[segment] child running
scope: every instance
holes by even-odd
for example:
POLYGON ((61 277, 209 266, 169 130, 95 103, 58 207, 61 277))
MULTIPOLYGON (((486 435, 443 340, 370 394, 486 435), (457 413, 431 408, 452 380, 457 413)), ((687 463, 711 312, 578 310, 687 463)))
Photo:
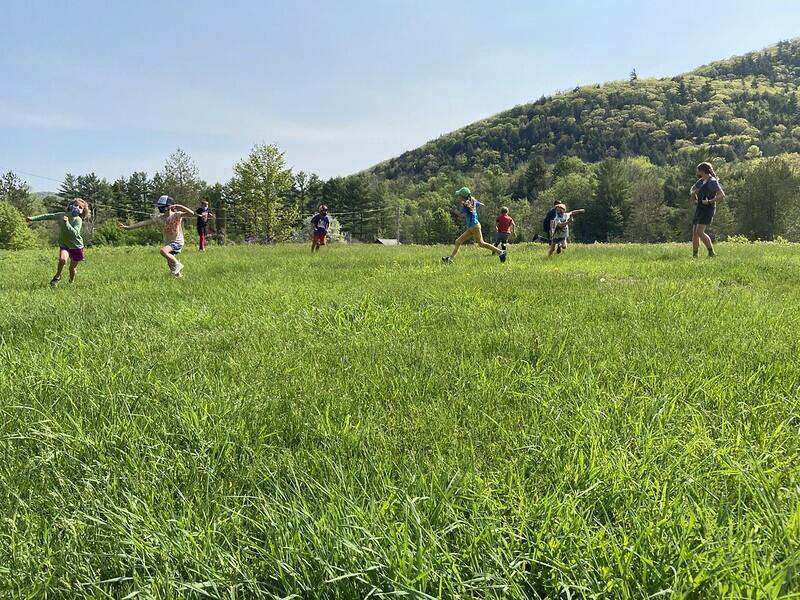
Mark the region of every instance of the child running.
POLYGON ((58 286, 64 266, 69 258, 69 284, 74 283, 78 263, 84 260, 84 245, 81 234, 83 219, 88 219, 90 215, 89 204, 80 198, 76 198, 68 204, 65 211, 46 214, 26 218, 27 223, 48 220, 59 220, 59 256, 56 272, 49 285, 54 288, 58 286))
POLYGON ((312 232, 312 244, 311 249, 312 253, 319 250, 320 246, 326 245, 326 236, 328 235, 330 228, 331 220, 328 214, 328 207, 323 204, 319 206, 318 213, 315 214, 310 221, 313 229, 312 232))
POLYGON ((478 208, 484 205, 473 197, 469 188, 463 187, 456 192, 455 196, 461 200, 462 204, 461 209, 465 216, 467 229, 456 239, 453 251, 449 256, 442 257, 442 261, 448 264, 452 264, 462 244, 470 239, 475 239, 478 246, 492 251, 493 254, 499 253, 501 262, 505 262, 506 256, 506 250, 498 248, 484 241, 478 217, 478 208))
POLYGON ((551 257, 554 251, 559 254, 566 249, 569 235, 569 225, 574 222, 573 216, 584 213, 585 209, 577 209, 570 212, 566 212, 566 207, 563 203, 559 203, 554 207, 556 211, 554 218, 550 221, 550 245, 548 257, 551 257))
POLYGON ((208 232, 208 222, 210 218, 214 218, 214 214, 209 212, 209 205, 208 201, 202 201, 200 207, 196 210, 197 218, 197 229, 199 244, 199 249, 201 252, 205 251, 208 232))
MULTIPOLYGON (((496 219, 496 224, 497 238, 495 245, 505 251, 506 251, 510 235, 516 236, 516 225, 513 219, 509 214, 509 209, 506 207, 501 207, 501 213, 496 219)), ((501 262, 505 262, 505 256, 501 254, 501 262)))
POLYGON ((709 259, 717 256, 711 238, 705 231, 711 224, 715 215, 717 203, 724 200, 725 194, 711 164, 705 161, 697 166, 696 174, 698 179, 690 191, 691 201, 696 206, 693 220, 692 239, 693 259, 698 257, 700 241, 702 241, 707 250, 709 259))
POLYGON ((176 277, 182 277, 183 264, 174 257, 182 251, 184 244, 184 236, 182 226, 182 219, 187 216, 196 216, 195 212, 184 206, 175 203, 174 199, 163 194, 157 201, 156 206, 161 214, 156 217, 130 225, 119 224, 122 229, 129 230, 153 224, 158 225, 162 230, 165 245, 161 248, 160 253, 166 260, 171 273, 176 277))

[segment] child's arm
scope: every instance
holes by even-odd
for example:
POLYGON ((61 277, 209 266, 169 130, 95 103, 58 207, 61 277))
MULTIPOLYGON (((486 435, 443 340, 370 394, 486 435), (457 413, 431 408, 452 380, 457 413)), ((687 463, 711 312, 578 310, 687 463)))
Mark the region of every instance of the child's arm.
POLYGON ((174 204, 174 209, 183 214, 187 215, 196 216, 196 213, 192 210, 185 206, 177 204, 174 204))
MULTIPOLYGON (((80 233, 80 228, 73 227, 68 216, 66 215, 65 214, 63 218, 65 227, 72 233, 76 235, 80 233)), ((78 217, 77 218, 82 222, 82 218, 78 217)))
POLYGON ((126 225, 119 222, 119 227, 125 230, 135 229, 156 223, 156 219, 152 218, 147 220, 141 221, 130 225, 126 225))
POLYGON ((515 238, 517 234, 516 231, 516 224, 514 220, 512 219, 510 230, 511 234, 514 235, 515 238))
POLYGON ((57 220, 65 216, 65 212, 57 212, 55 213, 51 213, 39 215, 31 217, 26 217, 26 222, 33 222, 49 220, 57 220))

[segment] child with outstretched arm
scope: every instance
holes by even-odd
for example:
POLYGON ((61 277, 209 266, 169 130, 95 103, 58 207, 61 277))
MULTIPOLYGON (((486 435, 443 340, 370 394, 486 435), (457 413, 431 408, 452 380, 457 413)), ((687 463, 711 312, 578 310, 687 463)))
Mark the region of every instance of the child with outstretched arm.
POLYGON ((189 216, 196 216, 195 212, 184 206, 175 203, 174 199, 168 196, 161 196, 156 204, 160 215, 156 217, 130 225, 119 224, 122 229, 128 230, 155 224, 161 228, 164 238, 164 245, 159 251, 165 259, 171 274, 177 277, 182 277, 182 270, 184 265, 177 260, 176 255, 182 251, 184 244, 184 236, 182 226, 182 220, 189 216))
POLYGON ((562 202, 555 206, 556 213, 550 223, 550 246, 548 256, 550 258, 555 251, 559 255, 567 246, 569 234, 569 225, 575 222, 573 218, 576 215, 585 213, 585 209, 577 209, 570 212, 566 212, 566 207, 562 202))
POLYGON ((466 230, 456 239, 451 255, 442 257, 442 261, 448 264, 452 264, 460 249, 461 245, 470 239, 474 239, 476 243, 479 247, 491 250, 493 254, 499 254, 501 262, 505 262, 506 256, 506 250, 502 250, 484 241, 481 228, 478 217, 478 210, 483 204, 473 197, 469 188, 464 187, 455 192, 455 196, 461 200, 461 209, 465 216, 466 224, 466 230))
POLYGON ((81 233, 83 220, 89 218, 90 214, 89 204, 80 198, 76 198, 67 205, 65 211, 46 214, 26 218, 27 223, 48 220, 59 220, 59 256, 56 272, 50 283, 51 287, 58 287, 63 269, 69 259, 69 284, 74 282, 78 265, 85 258, 84 251, 84 245, 81 233))

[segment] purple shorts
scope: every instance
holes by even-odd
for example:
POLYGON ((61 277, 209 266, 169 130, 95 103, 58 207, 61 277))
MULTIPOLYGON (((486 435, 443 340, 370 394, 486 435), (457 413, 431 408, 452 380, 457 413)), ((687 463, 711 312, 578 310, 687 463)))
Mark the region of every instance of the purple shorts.
POLYGON ((68 252, 69 257, 72 262, 79 262, 83 261, 85 257, 83 248, 70 248, 60 247, 60 250, 68 252))

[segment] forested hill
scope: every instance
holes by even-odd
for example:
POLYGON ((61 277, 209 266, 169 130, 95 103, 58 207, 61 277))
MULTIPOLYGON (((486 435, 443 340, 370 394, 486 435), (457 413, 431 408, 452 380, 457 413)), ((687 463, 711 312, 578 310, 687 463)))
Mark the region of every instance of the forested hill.
POLYGON ((669 164, 702 154, 732 161, 800 150, 800 116, 798 90, 800 79, 800 38, 755 52, 703 66, 688 74, 657 80, 636 79, 582 87, 520 106, 465 127, 373 167, 370 171, 386 179, 405 177, 425 179, 441 171, 468 173, 489 167, 509 172, 537 156, 551 162, 570 154, 592 163, 608 157, 647 156, 656 164, 669 164))

